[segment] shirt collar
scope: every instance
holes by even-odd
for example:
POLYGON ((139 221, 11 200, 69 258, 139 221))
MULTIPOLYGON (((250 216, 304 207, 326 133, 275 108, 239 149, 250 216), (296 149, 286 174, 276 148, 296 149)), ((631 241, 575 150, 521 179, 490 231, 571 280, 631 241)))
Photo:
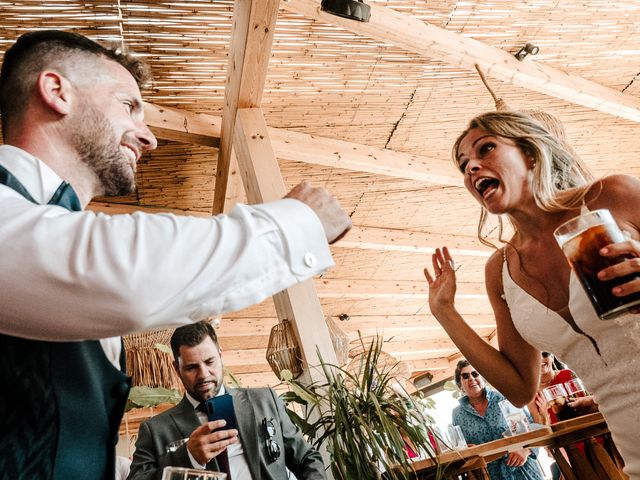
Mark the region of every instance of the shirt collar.
POLYGON ((49 166, 34 156, 19 148, 11 145, 0 145, 0 164, 12 173, 26 189, 35 201, 39 204, 47 204, 62 182, 62 180, 49 166))
MULTIPOLYGON (((468 395, 464 395, 458 399, 460 405, 466 408, 474 410, 470 403, 468 395)), ((495 393, 492 389, 485 386, 485 393, 488 403, 491 403, 491 401, 495 393)))
MULTIPOLYGON (((200 402, 192 397, 189 393, 185 392, 185 395, 188 401, 190 402, 194 409, 196 409, 200 403, 200 402)), ((216 396, 219 396, 224 394, 227 393, 224 385, 221 385, 220 389, 216 396)))

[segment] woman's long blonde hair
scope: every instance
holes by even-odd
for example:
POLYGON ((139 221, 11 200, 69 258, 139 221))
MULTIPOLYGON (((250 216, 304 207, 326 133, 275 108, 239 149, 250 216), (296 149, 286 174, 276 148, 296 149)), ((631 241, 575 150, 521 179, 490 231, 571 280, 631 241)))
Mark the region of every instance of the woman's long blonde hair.
MULTIPOLYGON (((493 135, 513 140, 523 153, 533 159, 533 175, 532 190, 536 205, 544 211, 551 212, 563 211, 575 208, 581 204, 593 179, 591 172, 568 144, 561 126, 554 117, 543 112, 491 111, 477 116, 471 120, 466 130, 459 135, 455 142, 452 150, 454 163, 458 165, 458 150, 463 139, 472 129, 481 129, 493 135)), ((484 231, 488 216, 487 210, 483 206, 478 227, 478 237, 483 244, 496 247, 486 239, 487 235, 484 231)), ((499 218, 499 237, 502 242, 502 219, 499 218)))

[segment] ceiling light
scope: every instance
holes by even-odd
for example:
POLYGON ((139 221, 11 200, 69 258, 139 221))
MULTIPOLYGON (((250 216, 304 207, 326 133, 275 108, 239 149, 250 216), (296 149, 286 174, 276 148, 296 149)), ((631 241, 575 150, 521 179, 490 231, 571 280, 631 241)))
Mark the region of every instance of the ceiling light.
POLYGON ((523 61, 526 56, 530 54, 534 55, 538 54, 539 50, 539 47, 533 44, 529 43, 526 44, 526 45, 521 48, 520 49, 514 56, 519 61, 523 61))
POLYGON ((368 22, 370 17, 370 6, 359 0, 322 0, 321 5, 321 10, 339 16, 363 22, 368 22))

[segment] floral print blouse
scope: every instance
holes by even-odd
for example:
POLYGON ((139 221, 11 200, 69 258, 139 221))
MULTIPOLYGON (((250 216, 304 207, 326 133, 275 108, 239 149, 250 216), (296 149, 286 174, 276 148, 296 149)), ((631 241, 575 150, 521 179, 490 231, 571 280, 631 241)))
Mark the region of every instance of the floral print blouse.
MULTIPOLYGON (((506 398, 496 390, 486 388, 486 395, 488 399, 488 406, 484 416, 480 416, 476 410, 470 405, 468 397, 464 396, 458 400, 460 404, 452 411, 452 424, 460 426, 468 444, 480 444, 503 438, 503 434, 507 429, 507 425, 499 407, 499 402, 506 398)), ((537 462, 534 448, 522 467, 511 467, 506 464, 508 454, 486 465, 492 480, 545 480, 537 462)), ((533 422, 531 415, 525 409, 529 422, 533 422)))

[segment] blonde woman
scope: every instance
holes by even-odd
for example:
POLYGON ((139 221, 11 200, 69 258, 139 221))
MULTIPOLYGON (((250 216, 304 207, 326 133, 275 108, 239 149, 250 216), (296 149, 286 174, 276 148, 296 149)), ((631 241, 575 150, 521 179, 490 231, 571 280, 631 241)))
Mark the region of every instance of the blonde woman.
MULTIPOLYGON (((496 318, 499 348, 494 348, 477 335, 456 310, 454 300, 456 280, 452 259, 447 249, 438 249, 432 258, 433 274, 424 269, 429 286, 429 304, 432 312, 464 355, 485 378, 516 405, 523 406, 533 399, 538 389, 540 373, 540 350, 551 350, 570 366, 593 392, 626 464, 626 472, 633 480, 640 480, 640 451, 637 447, 637 433, 640 429, 640 385, 634 378, 640 366, 640 316, 633 313, 612 321, 600 321, 554 239, 553 232, 559 225, 576 216, 583 210, 609 209, 620 226, 629 233, 629 240, 602 248, 602 256, 615 257, 626 254, 633 258, 599 272, 600 279, 611 279, 640 271, 640 180, 626 175, 613 175, 593 183, 573 151, 530 115, 517 112, 489 112, 474 118, 455 143, 453 153, 467 189, 483 208, 480 231, 487 214, 498 215, 511 221, 515 234, 488 259, 485 271, 487 292, 496 318)), ((613 295, 623 296, 640 291, 640 280, 633 280, 613 289, 613 295)))

